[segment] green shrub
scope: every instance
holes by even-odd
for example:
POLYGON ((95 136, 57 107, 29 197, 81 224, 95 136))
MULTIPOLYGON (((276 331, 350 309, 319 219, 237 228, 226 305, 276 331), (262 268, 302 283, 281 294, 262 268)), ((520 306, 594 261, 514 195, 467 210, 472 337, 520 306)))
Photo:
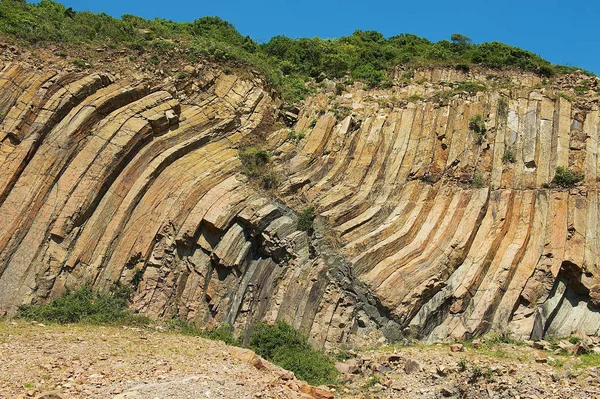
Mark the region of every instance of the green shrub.
POLYGON ((292 129, 288 135, 287 139, 291 141, 294 141, 296 144, 305 137, 305 133, 303 132, 297 132, 293 130, 292 129))
POLYGON ((297 229, 301 231, 305 231, 306 232, 311 233, 313 229, 313 223, 315 218, 314 211, 314 206, 310 206, 305 208, 299 216, 297 222, 297 229))
POLYGON ((385 71, 376 69, 370 64, 364 64, 358 66, 352 73, 353 78, 367 83, 369 87, 373 88, 379 86, 382 81, 387 77, 385 71))
POLYGON ((482 370, 479 366, 475 365, 477 366, 473 366, 471 370, 472 371, 471 378, 473 380, 475 380, 483 376, 484 374, 482 370))
POLYGON ((475 115, 469 119, 469 127, 474 131, 477 133, 485 133, 486 129, 485 121, 482 115, 480 114, 476 114, 478 115, 475 115))
POLYGON ((263 187, 264 188, 268 190, 273 189, 278 187, 281 182, 281 176, 277 172, 272 169, 270 169, 263 173, 260 177, 261 183, 263 187))
POLYGON ((406 99, 410 102, 417 102, 423 100, 423 97, 417 94, 413 94, 406 99))
POLYGON ((506 148, 502 157, 503 163, 512 163, 516 162, 516 157, 513 150, 510 148, 506 148))
POLYGON ((574 336, 570 336, 568 340, 570 343, 575 345, 581 342, 581 338, 574 336))
POLYGON ((379 376, 370 376, 368 380, 364 383, 363 388, 363 389, 367 389, 375 386, 376 385, 381 383, 381 378, 380 380, 379 376))
POLYGON ((484 118, 481 114, 477 114, 469 119, 469 127, 477 136, 477 140, 480 145, 483 141, 487 129, 484 118))
POLYGON ((466 92, 469 94, 475 94, 480 91, 483 91, 487 90, 487 87, 483 85, 474 82, 466 81, 458 83, 454 89, 455 92, 466 92))
POLYGON ((483 176, 480 172, 476 172, 472 178, 470 183, 473 188, 483 188, 485 184, 483 176))
POLYGON ((505 122, 507 121, 509 108, 508 107, 508 101, 505 97, 500 97, 498 101, 498 113, 499 119, 505 122))
POLYGON ((250 177, 258 177, 263 172, 265 167, 270 163, 271 158, 271 154, 265 150, 254 147, 244 147, 239 150, 238 154, 242 164, 243 168, 242 173, 247 175, 250 177))
POLYGON ((82 68, 88 68, 88 65, 86 61, 81 59, 76 59, 72 61, 71 60, 71 65, 72 64, 77 67, 82 68))
POLYGON ((585 178, 583 174, 578 174, 574 172, 563 166, 556 167, 556 172, 552 181, 552 185, 564 188, 569 188, 574 186, 585 178))
POLYGON ((563 98, 570 102, 574 102, 575 101, 574 98, 566 94, 566 93, 559 92, 555 94, 557 95, 555 96, 563 98))
POLYGON ((18 316, 30 320, 47 323, 76 323, 107 324, 146 324, 150 321, 145 317, 133 314, 127 311, 130 289, 117 283, 108 293, 94 292, 89 285, 85 285, 76 291, 68 291, 62 296, 54 299, 47 304, 39 305, 29 305, 21 306, 18 311, 18 316))
POLYGON ((251 333, 248 346, 261 356, 288 370, 293 371, 297 377, 313 385, 331 384, 335 382, 338 374, 331 359, 323 353, 314 349, 309 345, 307 336, 303 334, 285 322, 280 321, 273 325, 259 323, 254 326, 251 333))
POLYGON ((271 161, 271 155, 268 151, 255 147, 244 147, 239 150, 238 155, 242 164, 242 173, 255 180, 260 181, 263 188, 268 189, 276 188, 280 183, 280 176, 275 170, 272 162, 271 161))

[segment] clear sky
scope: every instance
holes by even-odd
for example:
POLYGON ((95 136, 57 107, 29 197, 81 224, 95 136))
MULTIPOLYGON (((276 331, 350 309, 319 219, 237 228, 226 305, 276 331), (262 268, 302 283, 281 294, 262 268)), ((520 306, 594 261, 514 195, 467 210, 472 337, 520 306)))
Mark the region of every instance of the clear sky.
POLYGON ((247 35, 258 41, 267 41, 273 36, 281 34, 291 37, 313 37, 332 38, 351 34, 355 30, 377 30, 387 37, 402 33, 413 33, 433 41, 449 38, 452 33, 462 33, 472 38, 475 43, 496 40, 531 51, 554 63, 579 66, 600 75, 600 0, 442 0, 392 0, 346 0, 278 0, 241 1, 235 0, 103 0, 99 1, 79 0, 58 0, 77 11, 87 10, 98 12, 103 11, 115 17, 128 13, 151 19, 157 17, 179 21, 190 21, 203 16, 218 16, 234 24, 240 33, 247 35))

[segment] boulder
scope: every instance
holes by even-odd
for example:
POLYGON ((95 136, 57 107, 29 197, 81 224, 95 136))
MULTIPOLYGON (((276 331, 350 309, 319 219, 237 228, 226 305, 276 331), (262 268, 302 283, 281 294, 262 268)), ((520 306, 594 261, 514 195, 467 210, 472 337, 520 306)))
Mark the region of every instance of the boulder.
POLYGON ((450 347, 451 352, 461 352, 465 350, 463 344, 458 344, 452 344, 450 347))

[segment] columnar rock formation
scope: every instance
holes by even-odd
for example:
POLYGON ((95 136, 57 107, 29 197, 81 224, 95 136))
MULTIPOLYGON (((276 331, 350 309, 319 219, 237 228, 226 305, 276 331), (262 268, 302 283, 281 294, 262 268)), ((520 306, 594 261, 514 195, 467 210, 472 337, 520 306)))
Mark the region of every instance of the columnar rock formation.
MULTIPOLYGON (((340 237, 341 253, 348 259, 357 278, 364 283, 390 317, 408 334, 432 340, 449 336, 467 337, 493 331, 507 331, 519 337, 565 336, 577 330, 596 335, 600 326, 600 295, 598 231, 598 97, 592 96, 576 104, 546 88, 532 89, 541 80, 533 76, 513 76, 517 80, 512 88, 459 94, 438 102, 441 81, 477 80, 478 73, 467 74, 451 70, 424 70, 412 79, 427 83, 380 91, 346 93, 332 103, 325 96, 313 98, 302 111, 295 129, 309 133, 295 156, 288 162, 291 178, 283 190, 288 195, 302 195, 315 206, 340 237), (549 188, 558 165, 586 175, 583 184, 571 189, 549 188), (477 114, 484 117, 487 130, 478 134, 470 123, 477 114), (354 115, 335 121, 340 109, 352 110, 354 115), (411 98, 413 102, 398 102, 398 98, 411 98)), ((570 80, 588 80, 583 75, 570 80)), ((493 76, 481 80, 492 79, 507 79, 493 76)))
POLYGON ((511 73, 491 78, 485 72, 469 74, 445 69, 424 70, 392 89, 364 91, 354 87, 337 96, 324 90, 303 104, 293 129, 307 135, 300 140, 289 140, 290 128, 274 128, 275 101, 258 77, 242 78, 207 66, 188 79, 119 78, 107 73, 55 73, 12 62, 0 74, 0 313, 13 314, 20 304, 43 301, 85 283, 106 291, 118 280, 133 287, 133 308, 152 317, 179 317, 204 324, 227 322, 242 330, 257 321, 285 319, 307 332, 318 344, 340 343, 375 329, 393 340, 408 335, 426 339, 473 336, 491 331, 509 331, 521 337, 569 334, 573 329, 595 334, 600 326, 599 233, 598 210, 598 106, 591 96, 575 103, 542 86, 536 76, 511 73), (256 142, 273 152, 283 184, 268 194, 242 174, 238 148, 256 142), (513 81, 511 88, 438 96, 447 81, 513 81), (585 183, 571 189, 547 188, 558 165, 585 173, 585 183), (313 236, 297 230, 295 211, 311 203, 319 215, 313 236), (469 119, 482 114, 487 129, 482 136, 473 131, 469 119))

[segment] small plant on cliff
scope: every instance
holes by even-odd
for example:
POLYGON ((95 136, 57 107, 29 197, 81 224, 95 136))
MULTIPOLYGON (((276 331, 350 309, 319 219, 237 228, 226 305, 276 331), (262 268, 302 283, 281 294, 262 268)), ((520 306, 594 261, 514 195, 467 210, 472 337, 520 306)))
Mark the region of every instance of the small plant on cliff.
POLYGON ((303 131, 299 132, 297 132, 293 130, 292 129, 288 135, 287 139, 291 141, 294 141, 296 145, 297 143, 305 137, 305 133, 303 131))
POLYGON ((563 98, 570 102, 574 102, 575 101, 573 97, 568 95, 568 94, 560 92, 556 93, 557 98, 558 97, 563 98))
POLYGON ((297 230, 308 232, 309 234, 312 233, 313 227, 313 223, 315 218, 314 211, 314 206, 310 206, 305 208, 299 216, 297 222, 297 230))
POLYGON ((505 153, 504 151, 503 157, 502 159, 504 163, 512 163, 516 162, 516 157, 514 151, 510 148, 506 148, 505 153))
POLYGON ((481 114, 477 114, 475 115, 469 119, 469 128, 479 135, 483 136, 487 130, 484 118, 481 114))
POLYGON ((312 348, 308 342, 308 337, 285 322, 280 321, 273 325, 259 323, 254 326, 249 339, 248 346, 258 354, 263 357, 288 370, 293 371, 297 377, 313 385, 336 383, 337 375, 333 360, 323 353, 312 348))
POLYGON ((475 94, 480 91, 484 91, 488 88, 484 85, 469 81, 464 81, 466 82, 461 82, 456 85, 454 89, 455 92, 466 92, 471 95, 475 94))
POLYGON ((239 150, 238 155, 242 164, 243 168, 241 172, 251 178, 258 180, 265 189, 271 189, 277 187, 280 181, 279 175, 275 170, 272 162, 271 161, 271 154, 267 151, 254 147, 244 147, 239 150))
POLYGON ((558 166, 556 169, 556 173, 552 181, 552 185, 564 188, 569 188, 574 186, 580 182, 584 179, 584 175, 576 173, 563 166, 558 166))
POLYGON ((497 105, 498 115, 500 120, 506 122, 506 121, 508 117, 508 109, 509 111, 508 105, 508 101, 505 97, 501 97, 498 101, 498 107, 497 105))
POLYGON ((476 188, 483 188, 485 184, 483 176, 480 172, 476 172, 472 178, 470 184, 471 182, 471 187, 476 188))
POLYGON ((47 304, 37 305, 27 305, 19 307, 18 316, 30 320, 48 323, 76 323, 81 322, 95 324, 146 324, 150 321, 145 317, 133 314, 127 310, 129 299, 130 289, 120 284, 115 284, 108 293, 94 292, 90 286, 86 285, 76 291, 68 291, 62 296, 54 299, 47 304))

